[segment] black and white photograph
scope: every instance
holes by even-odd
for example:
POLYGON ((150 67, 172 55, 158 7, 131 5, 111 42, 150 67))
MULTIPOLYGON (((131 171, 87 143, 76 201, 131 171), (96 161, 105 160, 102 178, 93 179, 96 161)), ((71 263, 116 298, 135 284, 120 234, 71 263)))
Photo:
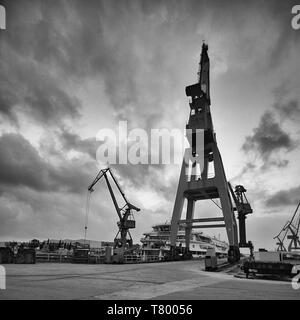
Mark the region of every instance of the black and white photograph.
POLYGON ((197 300, 300 300, 300 0, 0 0, 0 300, 92 300, 100 304, 99 315, 104 319, 187 318, 200 314, 204 305, 197 300))

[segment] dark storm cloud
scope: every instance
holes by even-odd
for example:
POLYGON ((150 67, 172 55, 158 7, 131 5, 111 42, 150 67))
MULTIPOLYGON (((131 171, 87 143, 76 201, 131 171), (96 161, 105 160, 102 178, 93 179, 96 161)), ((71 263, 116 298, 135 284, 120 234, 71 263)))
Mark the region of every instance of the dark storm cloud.
POLYGON ((96 141, 96 138, 84 138, 86 139, 81 138, 78 134, 74 133, 71 132, 65 129, 62 129, 60 133, 58 134, 59 138, 64 150, 69 151, 69 150, 73 150, 88 154, 92 159, 95 159, 96 157, 97 148, 99 147, 100 143, 99 141, 96 141))
POLYGON ((287 152, 294 150, 299 144, 299 137, 292 137, 291 133, 283 129, 283 124, 288 120, 289 122, 297 125, 300 115, 299 103, 297 99, 290 96, 289 85, 288 83, 284 83, 273 90, 274 102, 271 109, 268 110, 263 114, 257 127, 253 129, 252 135, 246 137, 243 145, 242 150, 246 152, 253 152, 258 155, 264 161, 264 165, 260 168, 265 169, 272 166, 283 168, 288 165, 289 161, 285 159, 274 159, 273 155, 277 155, 280 150, 287 152))
POLYGON ((299 101, 295 99, 290 99, 286 101, 282 101, 280 98, 280 100, 275 102, 273 106, 275 110, 279 115, 282 120, 286 120, 286 119, 297 122, 300 118, 300 114, 299 101))
MULTIPOLYGON (((290 32, 291 1, 257 1, 250 5, 240 1, 121 1, 59 1, 31 0, 33 1, 4 1, 7 9, 8 30, 1 34, 1 42, 0 58, 7 66, 0 65, 3 78, 8 79, 12 87, 23 87, 29 80, 23 77, 18 81, 10 81, 11 75, 15 73, 15 61, 18 69, 25 69, 23 73, 30 78, 37 68, 44 68, 47 72, 57 68, 63 77, 80 79, 101 74, 105 83, 105 90, 120 118, 128 117, 135 114, 150 127, 158 118, 164 101, 170 104, 174 101, 174 95, 178 94, 183 86, 179 70, 174 70, 174 58, 182 56, 186 50, 200 51, 202 37, 196 33, 200 20, 211 16, 211 20, 207 20, 207 27, 218 32, 224 29, 224 20, 228 30, 242 26, 245 19, 251 18, 247 11, 248 6, 269 15, 265 19, 276 19, 282 34, 272 50, 271 56, 284 52, 281 38, 287 43, 292 42, 297 33, 290 32), (163 81, 168 74, 168 81, 163 81), (28 68, 23 67, 29 64, 28 68)), ((52 87, 48 88, 50 75, 42 71, 35 80, 23 89, 30 94, 26 100, 33 115, 46 120, 59 113, 63 116, 77 110, 77 103, 67 101, 66 90, 59 88, 61 91, 54 90, 51 98, 52 87), (45 88, 43 99, 40 88, 45 88)), ((0 105, 3 115, 14 120, 14 104, 25 102, 12 90, 0 83, 2 100, 0 105)), ((278 57, 270 59, 278 62, 278 57)), ((52 79, 54 85, 56 79, 52 79)))
POLYGON ((72 97, 65 91, 58 87, 58 83, 41 68, 39 68, 33 63, 28 62, 27 64, 20 63, 20 61, 7 58, 0 64, 0 68, 7 70, 8 76, 0 79, 0 112, 5 116, 11 120, 17 122, 17 112, 25 113, 29 117, 36 120, 41 125, 61 125, 63 118, 76 118, 79 114, 78 110, 80 105, 77 99, 72 97), (5 66, 2 65, 6 62, 5 66))
MULTIPOLYGON (((159 109, 164 89, 162 84, 157 80, 170 71, 162 66, 168 66, 168 44, 164 44, 164 50, 157 50, 159 31, 163 31, 164 16, 160 16, 160 7, 155 5, 149 6, 136 1, 123 2, 89 1, 88 5, 80 1, 51 2, 41 1, 33 1, 28 2, 14 1, 6 3, 9 23, 6 33, 1 33, 0 66, 1 74, 0 91, 0 109, 3 116, 16 123, 16 112, 25 112, 41 123, 53 124, 62 122, 65 117, 78 116, 79 102, 68 94, 65 86, 70 78, 77 82, 85 77, 91 77, 100 73, 105 82, 105 90, 120 118, 128 118, 137 113, 148 122, 155 122, 161 113, 154 114, 150 110, 159 109), (148 32, 149 40, 144 49, 140 45, 140 40, 136 29, 141 29, 141 37, 148 32), (156 71, 158 77, 152 81, 152 76, 156 71), (154 26, 147 31, 149 24, 154 26), (156 94, 149 94, 150 90, 156 94), (155 26, 156 21, 159 25, 155 26)), ((169 89, 173 84, 167 83, 169 89)))
POLYGON ((0 178, 1 184, 16 185, 24 185, 37 190, 47 190, 47 184, 45 180, 47 181, 48 173, 47 167, 40 157, 38 153, 29 142, 20 135, 16 134, 6 134, 1 137, 0 142, 0 178))
POLYGON ((269 196, 265 202, 266 207, 283 207, 289 205, 295 205, 299 203, 300 199, 300 186, 285 190, 281 190, 270 196, 269 196))
POLYGON ((291 11, 293 6, 297 4, 297 2, 293 0, 285 1, 278 1, 274 0, 269 2, 271 3, 269 10, 269 17, 265 19, 269 22, 269 18, 273 19, 279 23, 278 34, 277 41, 273 45, 270 51, 269 60, 269 68, 271 69, 275 68, 279 65, 282 60, 286 59, 287 55, 290 51, 293 45, 299 42, 300 36, 299 32, 291 29, 291 17, 292 19, 291 11))
POLYGON ((273 91, 274 98, 273 111, 279 116, 282 121, 289 120, 296 123, 299 121, 300 117, 300 110, 299 101, 296 97, 291 95, 291 91, 290 86, 291 88, 292 83, 288 81, 275 88, 273 91))
MULTIPOLYGON (((39 67, 47 70, 58 69, 64 78, 81 79, 101 74, 105 84, 105 90, 120 119, 136 117, 144 126, 150 127, 158 121, 165 103, 170 105, 183 94, 180 69, 174 70, 176 56, 180 59, 188 49, 195 53, 200 50, 202 37, 196 31, 201 19, 213 14, 211 20, 207 20, 208 28, 213 27, 216 31, 224 29, 223 21, 230 22, 227 26, 228 30, 243 23, 243 19, 248 17, 245 3, 238 1, 153 1, 89 1, 88 4, 82 1, 35 1, 26 2, 16 1, 6 2, 9 23, 9 27, 2 40, 3 49, 0 53, 2 61, 9 60, 8 56, 12 55, 14 61, 20 61, 15 69, 12 61, 1 72, 8 80, 17 68, 23 75, 19 81, 10 81, 13 87, 22 87, 29 81, 23 90, 30 94, 24 100, 20 99, 20 92, 15 92, 1 84, 3 91, 1 95, 5 98, 1 105, 2 114, 14 120, 14 104, 27 103, 29 110, 34 116, 44 120, 62 117, 78 112, 78 104, 70 98, 64 89, 53 87, 58 79, 51 78, 49 74, 41 72, 30 81, 31 76, 39 67), (29 64, 28 68, 23 67, 29 64)), ((270 13, 280 23, 285 24, 286 17, 290 14, 289 1, 283 3, 258 1, 250 8, 257 7, 257 11, 262 10, 270 13)))
POLYGON ((48 162, 40 156, 37 150, 22 135, 10 133, 12 134, 4 134, 0 139, 0 184, 2 191, 7 187, 21 186, 28 187, 37 191, 62 191, 78 193, 83 191, 88 183, 88 168, 81 164, 74 162, 68 161, 68 163, 57 166, 55 166, 48 162))
MULTIPOLYGON (((136 189, 142 189, 146 187, 150 187, 154 191, 159 193, 161 197, 165 198, 167 200, 171 200, 174 196, 173 191, 174 193, 174 185, 167 187, 162 173, 164 165, 153 165, 149 164, 137 165, 127 164, 126 166, 122 165, 115 165, 111 166, 125 181, 129 181, 136 189), (161 179, 156 178, 161 175, 161 179)), ((180 167, 177 169, 180 170, 180 167)))
POLYGON ((0 34, 0 70, 1 74, 0 81, 0 115, 16 124, 18 123, 18 113, 23 113, 40 124, 60 125, 65 118, 75 118, 79 116, 80 102, 75 98, 70 96, 66 90, 67 82, 63 83, 51 72, 60 65, 53 60, 55 59, 50 59, 56 50, 61 50, 59 43, 54 43, 57 37, 50 24, 46 24, 46 20, 37 19, 35 15, 38 15, 39 1, 25 2, 12 1, 7 3, 6 7, 7 11, 8 28, 4 32, 0 34))
POLYGON ((242 169, 240 173, 238 173, 234 178, 233 176, 232 180, 237 180, 237 181, 243 177, 243 175, 246 175, 247 173, 255 171, 257 168, 257 167, 254 163, 248 162, 247 162, 242 169))
POLYGON ((274 152, 281 150, 290 151, 294 149, 297 143, 290 137, 290 135, 281 128, 279 123, 276 120, 271 112, 267 111, 263 115, 257 128, 254 129, 252 135, 247 137, 242 147, 245 152, 256 151, 260 155, 263 160, 267 161, 274 152))
POLYGON ((279 160, 273 160, 269 162, 269 165, 278 167, 279 168, 284 168, 288 166, 289 162, 289 160, 284 159, 286 160, 277 159, 279 160))
MULTIPOLYGON (((11 95, 8 91, 4 92, 1 82, 1 79, 0 81, 0 114, 4 119, 16 124, 18 122, 17 120, 17 116, 15 110, 13 110, 12 105, 14 105, 17 101, 14 96, 11 95)), ((0 120, 1 122, 1 118, 0 120)))

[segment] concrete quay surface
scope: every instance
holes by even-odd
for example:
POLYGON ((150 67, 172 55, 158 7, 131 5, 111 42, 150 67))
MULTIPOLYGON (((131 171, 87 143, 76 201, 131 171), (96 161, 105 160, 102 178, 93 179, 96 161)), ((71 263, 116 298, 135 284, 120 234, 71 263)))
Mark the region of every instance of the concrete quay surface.
POLYGON ((225 300, 256 299, 293 299, 300 300, 300 289, 294 290, 290 282, 237 278, 230 274, 219 272, 204 272, 204 261, 188 261, 142 264, 108 265, 104 264, 90 265, 47 263, 41 263, 33 265, 19 265, 15 264, 3 265, 6 269, 6 290, 0 290, 0 300, 11 299, 77 299, 84 300, 88 299, 113 300, 145 300, 149 299, 162 300, 194 300, 217 299, 225 300))

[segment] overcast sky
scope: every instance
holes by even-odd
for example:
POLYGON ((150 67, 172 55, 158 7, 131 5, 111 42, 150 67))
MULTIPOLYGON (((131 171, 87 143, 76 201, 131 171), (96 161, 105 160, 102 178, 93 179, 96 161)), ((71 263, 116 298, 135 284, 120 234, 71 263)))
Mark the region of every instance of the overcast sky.
MULTIPOLYGON (((32 1, 3 0, 7 15, 7 30, 0 30, 0 240, 19 240, 57 238, 83 238, 87 188, 98 172, 96 157, 98 129, 115 128, 119 120, 128 120, 128 128, 170 128, 184 129, 189 113, 188 99, 185 95, 185 86, 195 83, 200 53, 203 39, 208 43, 211 66, 211 109, 214 125, 228 180, 235 184, 243 184, 248 190, 247 194, 255 213, 248 218, 248 238, 257 247, 275 248, 274 236, 291 216, 300 198, 299 166, 300 78, 300 32, 291 28, 291 10, 296 1, 199 1, 88 0, 32 1)), ((180 169, 177 165, 121 165, 113 167, 129 200, 142 209, 136 214, 137 228, 132 232, 135 242, 157 222, 163 222, 171 217, 180 169)), ((116 232, 117 217, 104 181, 98 184, 92 198, 89 220, 88 238, 96 240, 112 240, 116 232)), ((196 208, 196 218, 220 214, 215 206, 198 202, 196 208)), ((226 238, 223 230, 204 230, 210 233, 226 238)))

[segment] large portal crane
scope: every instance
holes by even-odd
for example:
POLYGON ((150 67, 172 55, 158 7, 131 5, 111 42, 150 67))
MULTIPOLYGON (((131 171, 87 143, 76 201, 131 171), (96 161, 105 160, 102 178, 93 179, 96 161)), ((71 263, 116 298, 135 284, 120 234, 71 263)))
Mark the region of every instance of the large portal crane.
POLYGON ((198 75, 198 82, 192 85, 186 87, 185 91, 190 100, 189 104, 190 108, 189 120, 186 126, 189 146, 185 151, 187 155, 192 155, 189 159, 185 156, 183 160, 178 185, 173 211, 171 223, 171 252, 176 252, 176 243, 180 223, 185 225, 185 245, 186 253, 190 256, 189 250, 190 246, 191 230, 194 228, 214 228, 225 227, 227 233, 229 245, 228 260, 231 262, 239 261, 240 257, 240 253, 238 243, 238 233, 236 221, 228 188, 228 185, 220 151, 217 144, 216 135, 213 126, 211 111, 210 88, 210 63, 208 53, 208 45, 203 42, 198 75), (194 219, 195 204, 197 201, 210 200, 214 201, 214 199, 220 199, 222 216, 194 219), (181 221, 185 199, 187 204, 185 219, 181 221), (213 222, 210 224, 205 224, 195 225, 195 223, 206 223, 213 222), (224 222, 216 224, 214 222, 224 222))
POLYGON ((279 242, 275 243, 278 245, 277 250, 278 251, 286 251, 290 252, 293 250, 300 250, 299 230, 300 228, 300 211, 299 213, 300 202, 299 202, 293 215, 291 220, 287 222, 281 230, 278 235, 277 235, 272 239, 275 239, 279 242), (287 250, 283 242, 287 239, 290 240, 287 250))
MULTIPOLYGON (((124 193, 112 172, 110 168, 106 168, 99 171, 97 176, 88 188, 88 202, 92 192, 94 191, 94 188, 101 178, 104 177, 119 219, 117 224, 119 229, 115 237, 114 242, 114 249, 118 248, 124 251, 127 249, 132 247, 132 238, 130 234, 129 229, 135 228, 135 220, 133 219, 132 210, 137 212, 141 209, 133 205, 128 201, 124 193), (109 181, 108 174, 111 178, 115 184, 122 197, 126 204, 122 207, 119 207, 118 203, 114 194, 113 189, 109 181)), ((87 229, 87 226, 85 226, 85 233, 87 229)))

